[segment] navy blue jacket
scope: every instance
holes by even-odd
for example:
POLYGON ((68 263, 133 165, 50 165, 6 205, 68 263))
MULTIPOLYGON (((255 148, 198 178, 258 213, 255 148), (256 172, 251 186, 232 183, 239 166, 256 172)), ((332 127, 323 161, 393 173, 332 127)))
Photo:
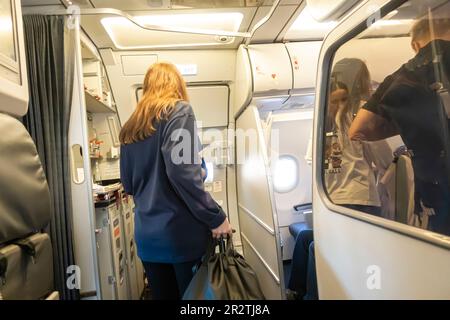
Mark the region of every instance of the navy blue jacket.
POLYGON ((121 179, 126 193, 133 196, 135 203, 135 234, 139 258, 147 262, 176 263, 192 261, 201 257, 205 252, 211 230, 222 224, 225 219, 225 213, 205 190, 201 175, 201 161, 198 154, 199 150, 197 133, 194 113, 190 105, 185 102, 179 102, 167 120, 161 121, 157 126, 156 132, 144 140, 131 144, 121 146, 121 179), (186 134, 191 135, 188 140, 186 134))

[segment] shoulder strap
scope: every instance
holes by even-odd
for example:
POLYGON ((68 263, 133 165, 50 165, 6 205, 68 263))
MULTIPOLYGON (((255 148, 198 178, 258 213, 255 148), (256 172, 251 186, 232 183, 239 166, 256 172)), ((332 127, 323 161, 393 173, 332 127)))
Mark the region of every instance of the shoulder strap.
POLYGON ((436 78, 436 83, 432 85, 432 87, 440 97, 441 102, 441 106, 438 111, 440 120, 442 125, 442 132, 444 139, 444 147, 446 163, 447 179, 447 183, 449 183, 450 175, 450 131, 450 81, 444 68, 443 55, 442 48, 437 48, 436 40, 432 42, 433 58, 433 63, 434 71, 436 78))

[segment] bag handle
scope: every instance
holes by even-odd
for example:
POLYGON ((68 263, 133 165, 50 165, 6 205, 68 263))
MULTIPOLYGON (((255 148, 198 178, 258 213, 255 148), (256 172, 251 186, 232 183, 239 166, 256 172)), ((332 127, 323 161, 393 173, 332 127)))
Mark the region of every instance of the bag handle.
MULTIPOLYGON (((226 237, 226 238, 222 236, 222 237, 215 241, 217 241, 220 248, 220 252, 223 253, 227 253, 234 249, 233 241, 232 238, 232 234, 231 234, 226 237), (226 240, 226 244, 225 242, 226 240)), ((235 230, 232 231, 235 232, 235 230)))

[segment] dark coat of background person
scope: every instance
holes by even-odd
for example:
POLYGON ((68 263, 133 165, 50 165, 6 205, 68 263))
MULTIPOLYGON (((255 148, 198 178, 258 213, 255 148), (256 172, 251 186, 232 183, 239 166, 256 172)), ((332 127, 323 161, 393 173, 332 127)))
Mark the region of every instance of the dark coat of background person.
POLYGON ((435 210, 436 215, 430 217, 430 230, 446 234, 450 234, 449 150, 449 120, 442 105, 441 97, 434 88, 434 84, 440 81, 437 71, 444 77, 450 77, 450 42, 443 40, 433 40, 419 51, 417 55, 393 74, 386 78, 370 100, 363 108, 381 116, 397 127, 400 135, 411 153, 415 179, 415 194, 416 212, 420 211, 420 203, 435 210), (436 57, 441 57, 439 63, 434 62, 436 57))

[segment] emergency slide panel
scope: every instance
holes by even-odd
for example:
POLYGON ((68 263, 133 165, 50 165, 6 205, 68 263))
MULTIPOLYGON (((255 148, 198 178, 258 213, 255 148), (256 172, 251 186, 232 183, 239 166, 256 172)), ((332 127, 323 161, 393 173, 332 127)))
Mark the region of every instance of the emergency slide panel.
MULTIPOLYGON (((197 124, 199 128, 224 127, 228 126, 228 112, 229 90, 228 86, 224 85, 198 86, 188 86, 187 89, 190 103, 193 109, 198 122, 197 124)), ((143 90, 140 87, 137 91, 137 102, 142 98, 143 90)))
POLYGON ((237 172, 237 184, 240 230, 245 258, 255 271, 257 275, 266 299, 284 299, 284 286, 281 262, 281 251, 279 231, 275 211, 273 205, 273 195, 268 166, 268 158, 265 141, 257 108, 253 106, 249 106, 236 121, 236 150, 237 172))
POLYGON ((205 128, 214 127, 228 127, 228 110, 229 90, 228 86, 215 86, 188 86, 187 90, 192 107, 194 110, 197 121, 201 121, 197 126, 205 128))

